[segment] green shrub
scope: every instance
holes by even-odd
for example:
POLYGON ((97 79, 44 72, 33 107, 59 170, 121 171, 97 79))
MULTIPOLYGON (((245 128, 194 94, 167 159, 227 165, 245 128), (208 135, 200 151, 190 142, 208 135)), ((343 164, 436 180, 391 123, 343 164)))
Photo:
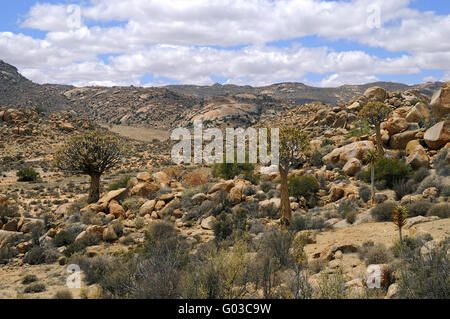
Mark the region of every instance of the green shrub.
POLYGON ((450 218, 450 203, 440 203, 435 205, 428 211, 427 215, 430 216, 436 216, 442 218, 450 218))
POLYGON ((307 201, 317 193, 320 189, 320 184, 314 176, 308 175, 301 176, 291 175, 288 182, 289 195, 297 198, 304 197, 307 201))
POLYGON ((56 247, 68 246, 68 245, 72 244, 75 240, 76 236, 72 233, 65 231, 61 231, 54 237, 53 242, 56 247))
POLYGON ((41 283, 34 283, 25 288, 24 293, 39 293, 45 291, 46 289, 45 285, 41 283))
POLYGON ((130 210, 136 213, 138 212, 140 208, 144 203, 140 197, 131 197, 122 202, 122 204, 123 208, 127 211, 130 210))
POLYGON ((109 186, 107 190, 109 191, 118 190, 116 189, 126 188, 128 184, 128 183, 131 178, 130 176, 126 176, 114 182, 109 186))
POLYGON ((387 201, 387 202, 382 203, 372 208, 371 213, 371 214, 376 221, 381 222, 391 221, 393 212, 397 205, 396 203, 391 201, 387 201))
POLYGON ((233 179, 237 176, 242 175, 247 179, 255 183, 256 179, 254 174, 255 166, 250 163, 240 163, 234 162, 236 163, 219 163, 214 165, 212 171, 212 175, 215 177, 221 177, 228 180, 233 179))
POLYGON ((84 251, 86 247, 84 244, 77 242, 75 242, 71 244, 67 246, 68 247, 64 250, 63 255, 67 257, 71 257, 75 253, 84 251))
POLYGON ((36 275, 32 275, 32 274, 30 275, 26 275, 22 280, 22 284, 27 285, 35 282, 39 280, 38 279, 36 275))
POLYGON ((350 130, 348 136, 347 134, 346 138, 357 137, 361 137, 369 134, 372 130, 370 125, 367 121, 363 120, 358 120, 360 121, 355 121, 353 124, 353 126, 350 130))
POLYGON ((223 240, 227 238, 232 234, 233 228, 233 223, 231 219, 227 214, 223 212, 219 215, 218 215, 215 224, 214 222, 213 230, 215 235, 218 240, 223 240))
POLYGON ((20 170, 16 173, 19 182, 29 182, 36 181, 39 175, 33 168, 25 168, 20 170))
POLYGON ((315 150, 311 156, 310 161, 312 166, 319 168, 321 168, 323 165, 323 157, 322 153, 316 150, 315 150))
MULTIPOLYGON (((385 182, 387 187, 392 188, 395 182, 406 178, 412 174, 411 167, 398 160, 387 158, 380 158, 375 164, 375 180, 385 182)), ((370 170, 367 170, 365 177, 365 181, 369 184, 371 174, 370 170)))

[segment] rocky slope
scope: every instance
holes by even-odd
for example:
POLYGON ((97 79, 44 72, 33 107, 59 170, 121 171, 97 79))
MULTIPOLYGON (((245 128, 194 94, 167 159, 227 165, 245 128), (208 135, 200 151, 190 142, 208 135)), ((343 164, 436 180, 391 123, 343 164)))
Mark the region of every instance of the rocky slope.
POLYGON ((162 88, 114 87, 92 87, 78 88, 62 85, 38 85, 21 76, 15 67, 0 60, 0 106, 6 108, 37 108, 51 112, 62 110, 73 110, 76 114, 87 117, 99 123, 122 125, 143 126, 159 129, 170 129, 180 126, 189 126, 195 119, 202 119, 212 125, 249 126, 265 119, 276 118, 276 114, 307 103, 318 102, 334 106, 345 102, 357 95, 361 95, 367 88, 376 85, 391 91, 403 91, 415 89, 420 93, 430 97, 435 90, 441 86, 439 82, 410 86, 402 84, 382 82, 371 84, 351 86, 347 85, 336 88, 317 88, 298 83, 285 83, 262 87, 223 85, 218 84, 206 87, 181 85, 162 88))
POLYGON ((0 106, 14 108, 42 108, 43 110, 56 111, 66 109, 70 106, 70 102, 60 93, 69 88, 69 86, 47 85, 39 85, 32 82, 21 75, 16 68, 0 60, 0 106))

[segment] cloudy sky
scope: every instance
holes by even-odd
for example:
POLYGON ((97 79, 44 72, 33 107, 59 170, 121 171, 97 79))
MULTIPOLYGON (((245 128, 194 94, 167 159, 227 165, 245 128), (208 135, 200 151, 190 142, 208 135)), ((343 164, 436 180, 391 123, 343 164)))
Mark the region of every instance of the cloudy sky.
POLYGON ((215 83, 262 85, 292 81, 325 87, 381 81, 392 81, 410 84, 440 80, 450 80, 450 0, 349 0, 343 1, 307 0, 90 0, 78 1, 58 0, 38 1, 16 0, 2 1, 0 15, 0 59, 18 67, 22 74, 38 83, 60 83, 78 85, 121 85, 154 86, 170 84, 188 84, 209 85, 215 83))

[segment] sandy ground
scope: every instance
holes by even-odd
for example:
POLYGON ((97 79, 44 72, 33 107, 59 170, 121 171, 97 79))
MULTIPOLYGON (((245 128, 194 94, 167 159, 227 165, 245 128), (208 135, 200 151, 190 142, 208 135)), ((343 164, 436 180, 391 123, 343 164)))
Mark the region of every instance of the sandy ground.
POLYGON ((115 125, 111 126, 103 126, 108 128, 112 131, 122 136, 126 137, 145 142, 151 142, 155 138, 161 141, 164 141, 170 138, 171 132, 162 130, 147 128, 141 127, 143 128, 120 125, 115 125))

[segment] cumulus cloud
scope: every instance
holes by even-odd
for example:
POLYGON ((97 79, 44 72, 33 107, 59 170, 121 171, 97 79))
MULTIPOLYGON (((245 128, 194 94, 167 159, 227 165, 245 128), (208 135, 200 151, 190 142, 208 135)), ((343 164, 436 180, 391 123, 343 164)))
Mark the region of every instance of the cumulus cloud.
POLYGON ((44 40, 7 32, 0 33, 0 56, 5 60, 20 67, 25 75, 38 82, 67 83, 78 85, 163 85, 169 79, 182 83, 201 84, 212 84, 214 77, 227 78, 227 83, 259 85, 288 81, 303 81, 322 86, 363 83, 377 80, 379 75, 418 74, 425 69, 438 69, 450 73, 450 43, 446 40, 450 30, 450 16, 439 16, 432 12, 422 12, 408 8, 410 0, 387 1, 381 0, 326 1, 320 0, 194 0, 190 1, 180 0, 163 1, 151 0, 92 0, 80 6, 61 4, 37 4, 31 8, 22 26, 48 31, 44 40), (305 47, 300 43, 303 36, 318 36, 331 41, 342 39, 402 53, 394 58, 380 58, 363 50, 337 50, 327 47, 305 47), (277 41, 294 39, 298 43, 288 47, 277 47, 269 44, 277 41), (323 75, 323 79, 316 82, 308 82, 308 73, 323 75), (141 83, 141 77, 152 72, 154 80, 149 83, 141 83), (106 63, 99 55, 112 55, 106 63), (372 24, 379 19, 379 27, 372 24))

